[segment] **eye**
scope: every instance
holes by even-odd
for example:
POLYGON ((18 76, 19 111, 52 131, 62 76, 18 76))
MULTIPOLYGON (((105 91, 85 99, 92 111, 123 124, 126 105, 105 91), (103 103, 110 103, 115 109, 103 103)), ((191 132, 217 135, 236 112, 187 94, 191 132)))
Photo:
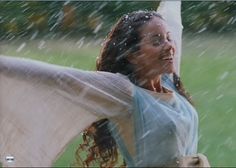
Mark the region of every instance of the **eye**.
POLYGON ((161 45, 161 44, 163 40, 161 36, 159 35, 155 36, 152 38, 152 44, 153 46, 157 46, 161 45))
POLYGON ((167 35, 167 39, 170 43, 171 42, 173 41, 171 33, 168 33, 167 35))

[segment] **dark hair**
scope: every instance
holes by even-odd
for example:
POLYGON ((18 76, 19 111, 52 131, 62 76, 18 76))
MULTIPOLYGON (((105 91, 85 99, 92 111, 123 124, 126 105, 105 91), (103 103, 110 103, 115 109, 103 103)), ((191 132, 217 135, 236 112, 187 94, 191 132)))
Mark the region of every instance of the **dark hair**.
MULTIPOLYGON (((98 71, 104 71, 114 73, 120 73, 127 76, 134 84, 135 79, 134 68, 132 64, 128 60, 128 56, 132 53, 139 51, 139 44, 141 39, 140 34, 140 29, 154 17, 157 17, 163 19, 161 15, 154 11, 137 11, 122 16, 115 25, 109 34, 101 51, 100 56, 97 60, 96 66, 98 71)), ((110 161, 116 161, 117 155, 118 155, 117 148, 114 138, 111 135, 108 125, 109 119, 104 119, 96 122, 91 125, 84 133, 88 135, 91 134, 94 140, 94 145, 90 149, 90 155, 95 156, 94 147, 97 147, 98 151, 99 157, 102 161, 102 165, 108 166, 107 162, 111 167, 110 161), (94 127, 96 131, 92 133, 88 133, 88 129, 94 127)), ((187 94, 179 77, 174 73, 173 78, 174 84, 179 93, 185 97, 191 104, 192 102, 190 96, 187 94)), ((88 166, 88 157, 86 165, 88 166)))
POLYGON ((105 71, 115 73, 120 73, 129 77, 129 78, 133 83, 134 75, 134 68, 132 64, 128 60, 128 56, 132 53, 136 53, 139 49, 139 44, 141 39, 140 34, 140 30, 142 27, 144 25, 154 17, 158 17, 163 19, 161 15, 154 11, 137 11, 127 14, 121 17, 110 33, 109 33, 104 46, 103 47, 99 59, 97 59, 97 70, 101 71, 105 71))

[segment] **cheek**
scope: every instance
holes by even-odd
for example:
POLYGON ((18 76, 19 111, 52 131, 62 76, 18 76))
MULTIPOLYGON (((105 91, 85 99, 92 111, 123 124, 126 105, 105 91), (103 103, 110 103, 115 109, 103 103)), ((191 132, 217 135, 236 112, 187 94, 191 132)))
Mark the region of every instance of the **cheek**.
POLYGON ((149 63, 152 63, 150 64, 155 63, 161 63, 161 59, 160 61, 161 56, 160 51, 156 49, 152 49, 154 50, 150 50, 149 53, 149 57, 150 61, 154 61, 149 63))
POLYGON ((149 48, 145 48, 147 49, 142 52, 145 53, 147 55, 149 56, 147 57, 159 58, 160 57, 161 49, 158 47, 147 47, 149 48))
POLYGON ((137 61, 139 65, 147 66, 148 67, 152 67, 152 65, 159 66, 161 65, 161 61, 159 60, 160 58, 161 49, 157 47, 151 46, 144 46, 146 47, 142 47, 142 48, 139 53, 140 54, 136 57, 136 61, 137 61))

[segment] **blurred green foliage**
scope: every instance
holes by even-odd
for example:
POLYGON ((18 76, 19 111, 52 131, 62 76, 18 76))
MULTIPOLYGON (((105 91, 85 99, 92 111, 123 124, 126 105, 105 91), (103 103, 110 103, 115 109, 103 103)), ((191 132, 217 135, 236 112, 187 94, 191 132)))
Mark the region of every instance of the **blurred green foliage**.
MULTIPOLYGON (((122 15, 135 10, 156 10, 156 9, 160 1, 82 1, 0 1, 0 40, 7 39, 25 38, 29 39, 42 38, 42 37, 51 39, 59 37, 59 38, 85 36, 90 36, 94 38, 103 37, 107 34, 116 20, 122 15)), ((183 1, 182 6, 183 24, 186 30, 195 33, 200 33, 204 31, 215 32, 235 32, 236 22, 236 1, 220 1, 216 2, 210 1, 211 2, 201 1, 183 1)))
POLYGON ((185 27, 188 31, 195 32, 199 33, 204 31, 215 32, 231 32, 235 33, 236 27, 236 1, 197 1, 199 2, 193 1, 184 1, 182 7, 183 23, 185 27))

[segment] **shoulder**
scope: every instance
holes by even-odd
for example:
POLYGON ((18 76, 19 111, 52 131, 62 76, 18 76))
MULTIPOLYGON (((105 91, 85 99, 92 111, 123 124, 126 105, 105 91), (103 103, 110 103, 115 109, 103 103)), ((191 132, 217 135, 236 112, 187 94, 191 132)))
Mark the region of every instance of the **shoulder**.
POLYGON ((100 80, 95 81, 95 82, 103 85, 108 87, 109 88, 114 91, 123 93, 130 96, 132 95, 132 91, 133 85, 127 77, 119 73, 115 73, 105 72, 98 71, 94 72, 100 80))

